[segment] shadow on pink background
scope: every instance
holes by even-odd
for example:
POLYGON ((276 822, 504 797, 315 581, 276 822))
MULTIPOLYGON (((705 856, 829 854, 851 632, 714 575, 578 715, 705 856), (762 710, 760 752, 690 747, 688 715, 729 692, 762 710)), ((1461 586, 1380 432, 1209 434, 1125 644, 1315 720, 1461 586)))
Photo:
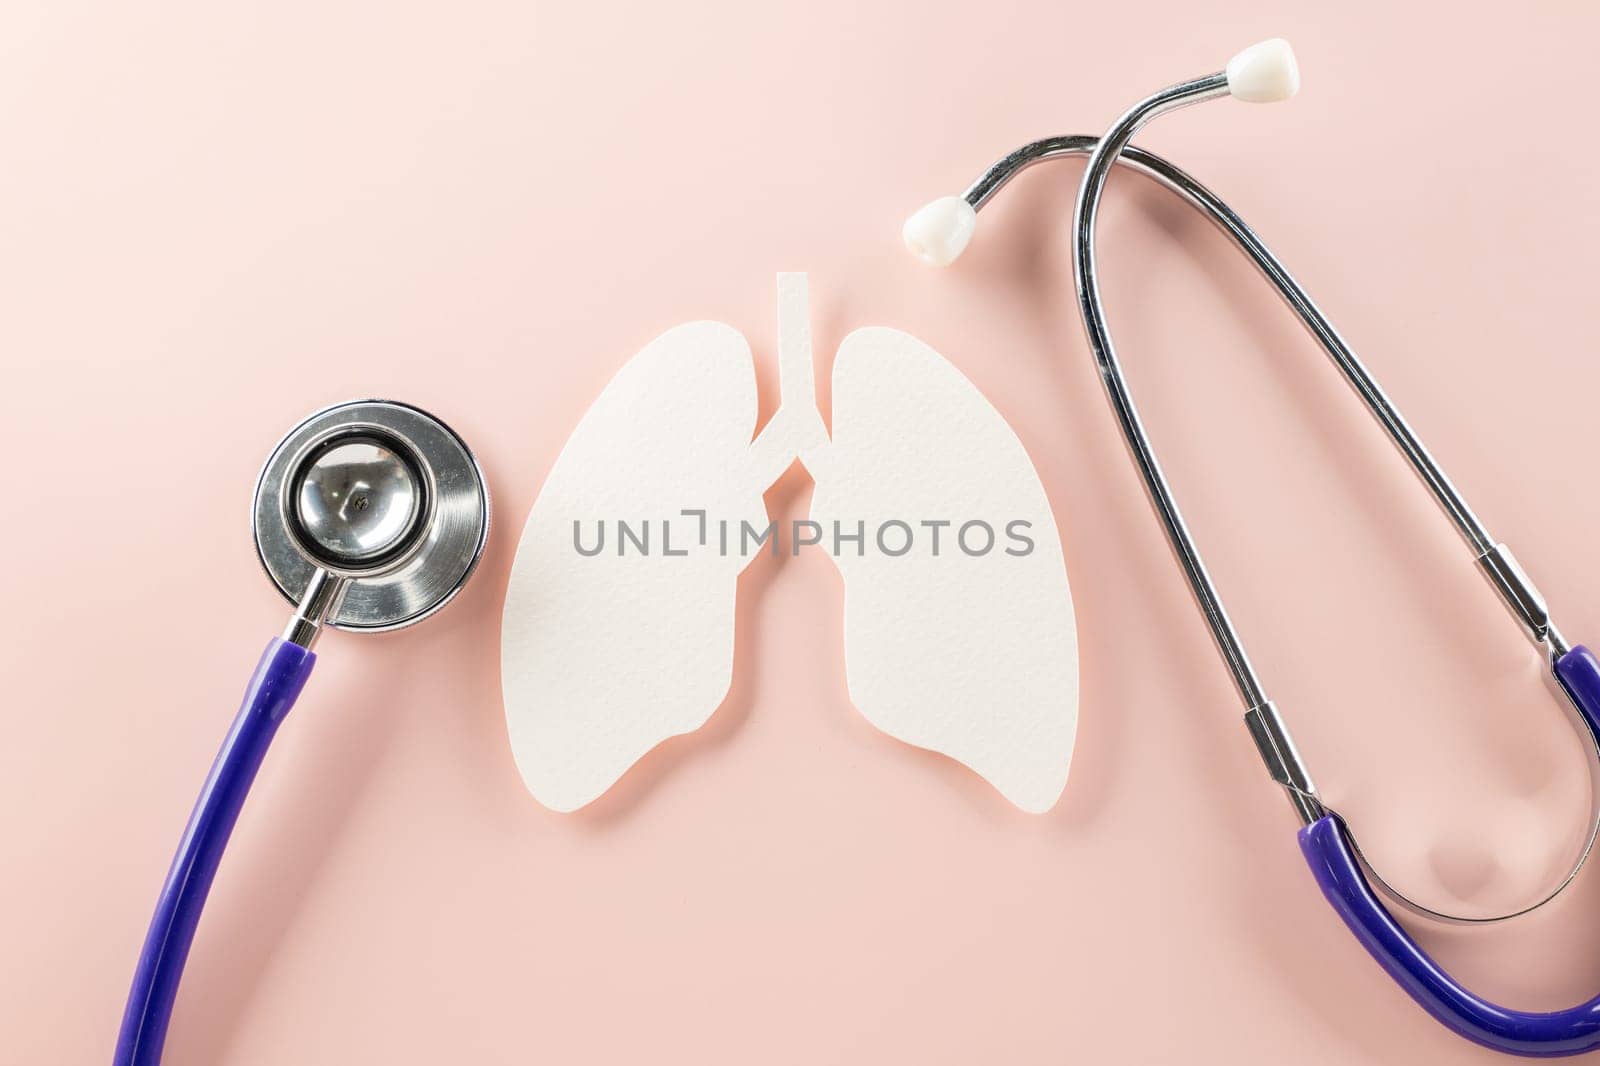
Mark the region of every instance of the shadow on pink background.
MULTIPOLYGON (((913 263, 896 241, 902 216, 1033 136, 1101 130, 1132 100, 1273 34, 1294 40, 1306 75, 1302 97, 1278 108, 1218 103, 1165 120, 1142 137, 1228 197, 1306 282, 1496 531, 1544 587, 1569 637, 1600 639, 1591 464, 1600 151, 1581 134, 1598 12, 1551 4, 1506 18, 1446 20, 1391 4, 1283 6, 861 4, 780 5, 31 4, 0 13, 0 415, 5 426, 0 525, 8 572, 0 787, 0 1061, 75 1064, 107 1060, 143 928, 181 825, 258 652, 286 615, 253 559, 246 514, 255 470, 281 431, 315 406, 359 395, 393 395, 435 410, 471 439, 489 473, 499 520, 481 576, 439 620, 391 637, 329 636, 316 677, 269 760, 217 882, 176 1010, 169 1064, 1271 1062, 1491 1061, 1431 1022, 1383 978, 1318 897, 1293 841, 1294 817, 1255 759, 1233 694, 1126 457, 1071 310, 1065 227, 1079 163, 1030 172, 987 211, 969 256, 943 274, 913 263), (760 561, 742 578, 734 690, 705 731, 662 746, 589 811, 550 815, 521 789, 505 735, 498 683, 498 613, 517 531, 560 446, 611 374, 649 338, 684 319, 721 318, 752 340, 769 413, 776 392, 773 275, 778 269, 809 270, 820 362, 851 328, 877 323, 912 330, 964 369, 1016 428, 1038 465, 1062 531, 1080 627, 1084 703, 1073 779, 1052 814, 1023 816, 963 768, 877 735, 846 701, 839 580, 823 555, 760 561)), ((1451 531, 1315 347, 1217 234, 1146 182, 1114 180, 1102 223, 1105 294, 1136 394, 1231 611, 1323 787, 1394 881, 1439 905, 1523 900, 1557 872, 1581 837, 1588 784, 1581 750, 1520 639, 1451 531)), ((1541 914, 1495 930, 1425 932, 1426 944, 1481 991, 1519 1007, 1562 1007, 1600 991, 1600 901, 1593 876, 1541 914)), ((793 471, 767 496, 776 518, 803 517, 811 486, 793 471)))

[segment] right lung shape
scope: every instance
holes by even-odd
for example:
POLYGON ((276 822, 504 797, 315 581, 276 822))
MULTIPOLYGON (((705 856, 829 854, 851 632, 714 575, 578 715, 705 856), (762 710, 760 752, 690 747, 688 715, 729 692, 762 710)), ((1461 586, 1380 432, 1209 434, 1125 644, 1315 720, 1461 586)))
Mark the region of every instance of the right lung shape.
MULTIPOLYGON (((502 668, 508 725, 516 762, 531 792, 548 807, 567 812, 593 801, 657 743, 700 727, 725 697, 731 680, 737 576, 754 555, 720 549, 719 528, 768 527, 761 495, 798 456, 816 481, 812 520, 845 579, 845 668, 852 700, 873 724, 890 735, 966 763, 1025 811, 1043 811, 1055 804, 1067 777, 1077 720, 1077 652, 1070 593, 1055 525, 1037 474, 1013 431, 964 376, 926 344, 893 329, 859 329, 842 344, 834 369, 834 436, 830 442, 816 406, 804 275, 779 275, 779 352, 782 405, 753 443, 757 407, 750 352, 743 338, 727 326, 705 321, 675 328, 647 346, 611 382, 574 432, 535 503, 518 549, 504 611, 502 668), (621 549, 618 520, 637 531, 650 522, 650 552, 621 549), (576 521, 584 549, 593 550, 602 521, 608 537, 598 555, 584 555, 573 540, 576 521), (700 541, 685 508, 706 511, 707 541, 700 541), (661 538, 668 521, 678 556, 667 556, 661 538)), ((780 529, 786 552, 796 537, 780 529)))
POLYGON ((751 354, 743 336, 720 322, 696 322, 674 328, 647 345, 612 380, 569 439, 538 496, 524 530, 508 589, 502 628, 502 678, 512 750, 525 782, 540 802, 557 811, 573 811, 598 797, 650 749, 669 737, 698 729, 724 699, 732 677, 735 581, 747 560, 698 545, 698 520, 680 515, 683 509, 704 509, 710 516, 765 527, 762 474, 751 466, 750 441, 758 411, 751 354), (620 541, 619 520, 637 534, 649 524, 649 554, 620 541), (603 523, 605 542, 598 556, 581 555, 574 544, 574 521, 585 550, 593 549, 603 523), (663 544, 665 527, 676 543, 663 544))

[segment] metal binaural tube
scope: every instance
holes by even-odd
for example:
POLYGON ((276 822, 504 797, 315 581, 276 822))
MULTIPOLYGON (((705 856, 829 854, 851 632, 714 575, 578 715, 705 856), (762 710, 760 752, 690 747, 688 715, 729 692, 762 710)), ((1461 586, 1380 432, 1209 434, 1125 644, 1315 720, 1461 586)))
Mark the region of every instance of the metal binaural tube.
POLYGON ((1227 74, 1220 72, 1166 88, 1135 105, 1112 126, 1091 152, 1076 201, 1073 224, 1073 257, 1078 303, 1091 349, 1115 414, 1158 516, 1248 711, 1267 704, 1265 692, 1215 588, 1154 451, 1122 371, 1101 305, 1094 233, 1101 193, 1118 156, 1139 127, 1163 113, 1227 94, 1227 74))
MULTIPOLYGON (((1095 222, 1109 171, 1122 160, 1197 206, 1245 252, 1317 339, 1407 459, 1466 541, 1480 570, 1534 643, 1545 648, 1553 678, 1576 716, 1591 753, 1600 761, 1600 659, 1583 646, 1570 646, 1551 620, 1544 599, 1508 548, 1491 537, 1391 402, 1299 285, 1231 209, 1181 171, 1157 157, 1128 146, 1139 127, 1162 113, 1227 93, 1251 103, 1286 99, 1298 87, 1298 72, 1285 42, 1272 40, 1246 50, 1231 60, 1227 71, 1169 87, 1132 107, 1100 139, 1062 136, 1023 146, 992 167, 962 195, 934 201, 909 218, 902 235, 909 250, 931 264, 944 265, 960 254, 970 238, 978 210, 1018 172, 1046 158, 1077 154, 1090 156, 1074 205, 1072 251, 1076 294, 1088 341, 1121 429, 1176 556, 1246 705, 1245 723, 1271 776, 1283 788, 1302 822, 1300 846, 1324 894, 1356 937, 1393 979, 1427 1011, 1461 1036, 1499 1051, 1540 1057, 1580 1053, 1600 1047, 1600 995, 1565 1011, 1527 1012, 1501 1007, 1470 993, 1423 951, 1378 900, 1376 890, 1417 913, 1446 921, 1477 923, 1503 921, 1542 907, 1572 884, 1600 837, 1600 803, 1594 805, 1584 846, 1566 876, 1536 901, 1504 915, 1454 916, 1410 900, 1383 879, 1361 853, 1356 837, 1338 814, 1323 804, 1276 708, 1267 700, 1173 497, 1127 387, 1108 328, 1096 276, 1095 222)), ((1600 801, 1600 779, 1591 763, 1591 780, 1600 801)))
MULTIPOLYGON (((1281 717, 1267 697, 1223 606, 1151 446, 1117 358, 1098 289, 1094 234, 1097 210, 1111 168, 1121 159, 1179 194, 1213 220, 1259 268, 1326 351, 1426 485, 1472 549, 1475 562, 1532 641, 1544 648, 1553 674, 1592 752, 1600 758, 1600 684, 1578 691, 1568 675, 1593 658, 1585 649, 1571 647, 1551 620, 1544 599, 1507 548, 1489 534, 1372 377, 1285 268, 1226 204, 1170 163, 1128 145, 1138 128, 1160 114, 1230 91, 1228 74, 1217 74, 1169 87, 1129 109, 1102 138, 1054 138, 1017 149, 983 175, 958 202, 973 213, 1019 171, 1045 158, 1076 153, 1090 156, 1074 207, 1073 260, 1078 303, 1088 340, 1114 411, 1164 529, 1245 704, 1245 722, 1271 777, 1283 788, 1302 823, 1308 826, 1333 813, 1322 801, 1281 717)), ((1585 843, 1567 875, 1537 902, 1507 914, 1480 917, 1449 915, 1406 898, 1366 864, 1376 884, 1387 896, 1418 913, 1446 921, 1475 922, 1500 921, 1543 905, 1571 884, 1600 836, 1600 794, 1598 790, 1585 843)), ((1361 857, 1354 835, 1347 832, 1352 849, 1361 857)), ((1591 778, 1600 791, 1600 775, 1591 778)))
MULTIPOLYGON (((1388 435, 1467 544, 1484 575, 1533 642, 1543 645, 1552 664, 1571 648, 1549 617, 1541 593, 1510 557, 1510 551, 1491 534, 1373 376, 1306 291, 1234 209, 1188 173, 1162 157, 1126 143, 1115 161, 1141 174, 1191 204, 1245 254, 1313 336, 1388 435)), ((1081 134, 1043 138, 1016 149, 987 169, 961 196, 975 210, 981 210, 1000 190, 1024 170, 1047 160, 1093 154, 1101 139, 1081 134)))

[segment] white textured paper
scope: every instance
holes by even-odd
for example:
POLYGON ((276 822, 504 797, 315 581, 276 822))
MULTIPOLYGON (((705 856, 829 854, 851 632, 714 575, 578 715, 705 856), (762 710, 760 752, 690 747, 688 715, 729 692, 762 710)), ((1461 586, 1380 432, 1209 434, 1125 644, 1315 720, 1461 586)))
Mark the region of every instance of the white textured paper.
POLYGON ((834 557, 845 583, 845 645, 848 687, 853 702, 875 726, 900 740, 949 755, 975 770, 1021 809, 1041 813, 1055 804, 1066 781, 1076 731, 1079 671, 1073 608, 1056 528, 1042 485, 1016 434, 966 377, 925 343, 896 329, 870 328, 853 332, 841 345, 833 371, 833 439, 812 502, 813 520, 879 531, 860 556, 847 546, 834 557), (895 558, 907 535, 888 520, 899 520, 911 528, 911 550, 895 558))
POLYGON ((598 797, 656 744, 701 726, 726 696, 731 679, 736 578, 754 556, 717 551, 717 521, 766 528, 762 494, 798 456, 817 482, 811 519, 822 526, 824 544, 803 550, 831 550, 835 521, 847 535, 864 529, 866 543, 834 554, 846 586, 846 663, 850 697, 869 720, 888 734, 964 762, 1025 811, 1052 807, 1066 781, 1077 718, 1077 650, 1070 595, 1056 528, 1036 472, 1013 431, 970 382, 936 352, 907 333, 880 328, 858 330, 843 342, 834 367, 834 434, 831 442, 816 408, 805 276, 779 275, 780 409, 752 444, 757 405, 749 347, 731 327, 706 321, 676 327, 646 347, 609 384, 565 446, 530 514, 513 569, 503 622, 503 677, 508 725, 518 767, 533 795, 552 810, 573 811, 598 797), (650 519, 650 552, 615 542, 619 517, 639 530, 650 519), (574 520, 584 549, 593 550, 600 518, 609 537, 597 555, 581 555, 574 541, 574 520), (681 514, 686 508, 707 511, 706 543, 699 543, 699 520, 681 514))
POLYGON ((736 579, 746 560, 699 549, 683 557, 618 553, 614 525, 600 555, 585 558, 573 547, 573 521, 592 531, 595 520, 651 521, 658 539, 660 520, 692 507, 765 525, 761 483, 751 465, 750 442, 757 412, 752 360, 743 337, 726 325, 701 321, 673 328, 638 353, 609 384, 568 441, 533 506, 518 549, 503 614, 502 675, 509 731, 517 765, 535 798, 556 811, 573 811, 598 797, 643 755, 664 739, 699 728, 726 695, 731 679, 736 579))

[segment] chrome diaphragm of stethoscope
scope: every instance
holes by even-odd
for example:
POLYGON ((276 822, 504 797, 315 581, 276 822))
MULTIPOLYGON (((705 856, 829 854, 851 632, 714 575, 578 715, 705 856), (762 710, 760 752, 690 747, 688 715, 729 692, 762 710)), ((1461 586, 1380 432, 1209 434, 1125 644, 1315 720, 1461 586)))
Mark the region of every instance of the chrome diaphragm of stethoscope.
POLYGON ((1469 1040, 1504 1052, 1532 1056, 1576 1054, 1600 1047, 1600 996, 1568 1010, 1535 1013, 1502 1008, 1469 992, 1428 956, 1379 900, 1379 895, 1427 917, 1464 922, 1501 921, 1543 906, 1570 884, 1584 864, 1600 831, 1600 801, 1596 804, 1581 852, 1565 877, 1537 902, 1504 915, 1470 916, 1448 915, 1406 899, 1371 869, 1343 818, 1322 800, 1275 704, 1269 700, 1231 622, 1155 455, 1123 374, 1102 306, 1096 271, 1096 217, 1108 175, 1118 162, 1142 173, 1201 211, 1252 261, 1316 339, 1422 480, 1468 545, 1480 569, 1531 639, 1545 653, 1554 682, 1565 695, 1590 750, 1600 759, 1600 662, 1586 647, 1570 645, 1552 622, 1544 599, 1507 547, 1492 537, 1372 376, 1305 291, 1255 233, 1225 202, 1178 167, 1129 143, 1149 120, 1185 106, 1225 96, 1258 103, 1288 99, 1299 87, 1299 71, 1288 44, 1274 39, 1235 55, 1225 70, 1172 85, 1133 105, 1100 137, 1056 136, 1026 145, 997 162, 962 194, 934 201, 908 219, 903 235, 909 250, 934 265, 944 266, 961 254, 974 232, 977 213, 1008 182, 1025 168, 1054 157, 1085 156, 1089 159, 1077 193, 1072 224, 1072 257, 1078 306, 1100 376, 1149 496, 1245 706, 1245 724, 1273 780, 1284 789, 1302 824, 1298 842, 1324 896, 1385 971, 1437 1020, 1469 1040))
POLYGON ((491 505, 484 476, 467 445, 447 425, 420 409, 391 401, 362 399, 316 411, 293 429, 272 452, 257 482, 252 519, 256 548, 267 575, 295 608, 283 635, 269 642, 197 802, 164 886, 137 966, 114 1057, 115 1066, 153 1066, 159 1062, 177 990, 202 909, 231 831, 271 740, 305 684, 316 658, 312 648, 323 628, 382 632, 414 624, 439 610, 457 594, 473 572, 487 543, 491 505))

